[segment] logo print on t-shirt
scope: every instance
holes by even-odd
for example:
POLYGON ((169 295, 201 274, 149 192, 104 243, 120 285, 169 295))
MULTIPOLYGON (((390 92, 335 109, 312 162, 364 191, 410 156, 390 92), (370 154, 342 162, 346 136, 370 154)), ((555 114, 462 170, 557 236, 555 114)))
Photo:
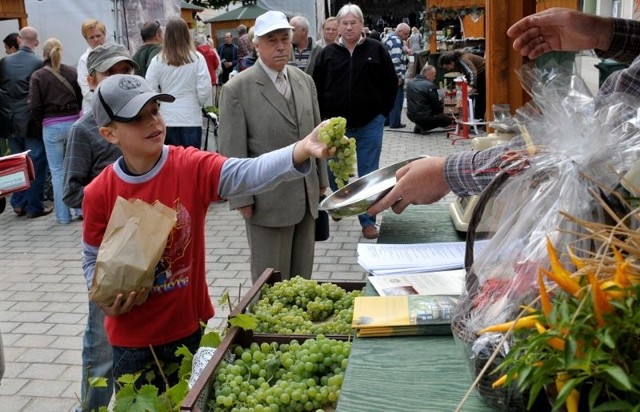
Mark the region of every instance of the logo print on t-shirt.
POLYGON ((191 224, 192 219, 187 209, 178 200, 175 207, 177 220, 175 225, 168 238, 166 246, 162 256, 155 269, 154 282, 152 293, 166 293, 171 291, 176 288, 182 288, 188 286, 192 269, 192 263, 191 258, 185 256, 185 252, 192 241, 191 224))

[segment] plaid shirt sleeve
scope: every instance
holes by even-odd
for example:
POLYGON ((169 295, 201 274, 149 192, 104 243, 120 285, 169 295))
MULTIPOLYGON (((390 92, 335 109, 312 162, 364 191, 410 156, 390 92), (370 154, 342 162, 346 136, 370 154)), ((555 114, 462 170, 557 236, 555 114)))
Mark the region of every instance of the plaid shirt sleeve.
MULTIPOLYGON (((450 188, 457 196, 468 196, 480 193, 491 181, 497 173, 504 162, 505 152, 523 150, 524 142, 521 136, 517 136, 508 143, 477 152, 467 151, 452 154, 447 157, 445 163, 445 177, 450 188)), ((630 68, 615 72, 609 76, 598 92, 597 98, 604 103, 607 95, 619 96, 619 92, 632 98, 640 98, 640 22, 626 19, 613 19, 613 35, 610 48, 606 51, 596 50, 597 55, 602 58, 611 58, 623 63, 630 64, 630 68)))
POLYGON ((598 92, 598 98, 602 98, 609 95, 621 93, 630 97, 640 98, 640 58, 637 57, 640 55, 640 22, 632 20, 620 19, 613 19, 613 35, 610 49, 605 52, 596 50, 599 57, 603 57, 612 58, 622 63, 630 64, 629 68, 612 73, 606 80, 598 92))
POLYGON ((467 196, 479 194, 488 185, 498 172, 504 161, 503 155, 507 152, 512 151, 518 151, 524 149, 524 141, 521 136, 517 136, 507 143, 496 146, 480 151, 465 151, 453 153, 446 158, 445 163, 445 178, 449 186, 454 193, 459 196, 467 196))

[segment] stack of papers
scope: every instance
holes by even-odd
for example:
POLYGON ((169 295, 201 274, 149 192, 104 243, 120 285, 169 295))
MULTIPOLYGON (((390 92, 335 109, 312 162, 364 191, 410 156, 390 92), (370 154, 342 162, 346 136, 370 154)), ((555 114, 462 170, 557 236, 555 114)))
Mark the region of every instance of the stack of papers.
MULTIPOLYGON (((394 244, 382 244, 362 243, 358 244, 358 263, 368 272, 374 275, 404 274, 459 269, 464 268, 465 242, 442 242, 436 243, 394 244)), ((474 254, 479 254, 487 244, 488 240, 474 242, 474 254)))

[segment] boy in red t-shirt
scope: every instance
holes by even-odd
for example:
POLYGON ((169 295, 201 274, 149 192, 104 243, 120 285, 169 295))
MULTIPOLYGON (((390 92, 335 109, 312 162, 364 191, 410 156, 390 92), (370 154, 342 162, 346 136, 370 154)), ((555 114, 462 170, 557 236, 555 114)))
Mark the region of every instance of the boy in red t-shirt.
MULTIPOLYGON (((84 215, 83 238, 83 269, 90 274, 94 271, 97 254, 117 196, 141 199, 149 203, 159 201, 177 211, 177 219, 162 257, 156 268, 156 277, 152 290, 140 294, 118 295, 111 307, 101 306, 106 316, 105 327, 109 340, 113 347, 114 377, 141 371, 155 363, 149 344, 162 364, 176 362, 174 350, 184 344, 195 354, 201 335, 200 323, 209 320, 214 313, 208 291, 205 272, 204 223, 209 204, 222 198, 254 194, 271 189, 281 182, 301 178, 310 171, 309 157, 327 158, 333 152, 317 140, 318 127, 304 139, 287 147, 256 158, 227 158, 218 154, 195 149, 164 145, 165 125, 159 110, 159 101, 172 102, 174 96, 154 92, 142 77, 130 75, 113 75, 103 81, 95 91, 92 108, 101 135, 109 142, 119 146, 124 155, 105 170, 85 188, 83 207, 84 215)), ((170 385, 177 383, 177 373, 169 378, 170 385)))

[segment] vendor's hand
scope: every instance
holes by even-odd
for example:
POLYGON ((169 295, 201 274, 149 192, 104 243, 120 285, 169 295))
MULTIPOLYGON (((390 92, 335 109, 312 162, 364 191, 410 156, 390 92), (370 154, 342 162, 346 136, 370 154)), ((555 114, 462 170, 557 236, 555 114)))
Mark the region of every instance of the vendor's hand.
POLYGON ((253 209, 253 205, 250 205, 246 206, 240 207, 237 209, 242 216, 247 219, 251 218, 252 217, 253 209))
POLYGON ((106 316, 115 317, 124 314, 131 310, 134 306, 139 305, 145 302, 148 296, 148 291, 143 289, 139 292, 131 291, 125 301, 124 293, 119 293, 111 306, 98 303, 99 306, 106 316))
POLYGON ((378 214, 390 207, 397 214, 402 213, 407 206, 411 204, 430 204, 439 200, 447 194, 450 190, 444 176, 444 169, 445 159, 440 157, 427 157, 425 158, 416 160, 398 170, 396 173, 397 183, 387 195, 367 209, 367 213, 373 216, 378 214))
POLYGON ((572 9, 558 8, 552 8, 523 18, 508 29, 507 35, 515 39, 512 47, 522 55, 534 59, 546 52, 553 51, 577 51, 595 48, 607 51, 610 46, 612 35, 612 19, 582 13, 572 9))
POLYGON ((318 134, 320 129, 328 123, 327 119, 318 125, 312 132, 303 139, 297 143, 294 149, 293 158, 294 164, 299 165, 311 157, 323 159, 334 156, 336 151, 336 147, 329 148, 323 143, 318 140, 318 134))

